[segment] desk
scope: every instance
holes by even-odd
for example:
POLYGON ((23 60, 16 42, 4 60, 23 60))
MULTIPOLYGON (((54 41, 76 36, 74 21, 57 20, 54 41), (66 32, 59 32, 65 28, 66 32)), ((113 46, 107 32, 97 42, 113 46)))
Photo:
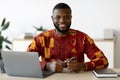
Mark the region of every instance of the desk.
MULTIPOLYGON (((56 73, 52 75, 48 76, 50 77, 45 78, 41 79, 43 78, 35 78, 21 77, 9 76, 6 74, 0 74, 0 80, 120 80, 120 77, 114 78, 98 78, 90 71, 86 72, 74 73, 56 73)), ((113 69, 116 71, 120 71, 120 69, 113 69)))

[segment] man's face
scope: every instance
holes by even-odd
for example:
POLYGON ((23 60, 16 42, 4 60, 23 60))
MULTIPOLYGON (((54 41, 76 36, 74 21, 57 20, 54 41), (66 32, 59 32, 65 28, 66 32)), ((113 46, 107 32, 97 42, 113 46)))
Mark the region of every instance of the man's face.
POLYGON ((53 23, 58 32, 63 33, 61 34, 67 33, 70 27, 71 23, 71 16, 72 18, 71 13, 69 9, 55 9, 53 12, 53 16, 52 17, 53 23))

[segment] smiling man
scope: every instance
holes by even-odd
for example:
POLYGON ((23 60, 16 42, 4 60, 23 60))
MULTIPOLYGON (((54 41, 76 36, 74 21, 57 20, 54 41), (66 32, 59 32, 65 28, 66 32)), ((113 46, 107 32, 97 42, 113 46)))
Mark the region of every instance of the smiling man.
POLYGON ((53 23, 55 27, 55 29, 49 30, 38 35, 34 38, 32 42, 28 47, 27 51, 29 51, 38 52, 39 56, 43 57, 42 58, 41 65, 44 71, 45 70, 49 70, 55 72, 75 72, 86 71, 103 68, 107 68, 108 66, 108 61, 104 54, 103 53, 95 44, 92 38, 91 38, 85 33, 81 31, 73 29, 70 28, 71 24, 72 15, 72 11, 70 7, 65 3, 58 3, 53 9, 53 15, 51 16, 53 23), (85 62, 84 59, 84 55, 88 55, 87 56, 90 60, 89 62, 85 62))
POLYGON ((57 34, 66 34, 68 31, 71 25, 71 18, 72 18, 71 11, 70 7, 68 6, 68 9, 66 9, 66 7, 64 5, 61 4, 61 5, 58 5, 58 6, 54 7, 54 9, 53 9, 53 16, 52 16, 52 20, 53 20, 54 25, 56 29, 56 32, 57 34), (60 6, 62 6, 60 7, 60 6), (61 8, 61 7, 63 7, 61 8))

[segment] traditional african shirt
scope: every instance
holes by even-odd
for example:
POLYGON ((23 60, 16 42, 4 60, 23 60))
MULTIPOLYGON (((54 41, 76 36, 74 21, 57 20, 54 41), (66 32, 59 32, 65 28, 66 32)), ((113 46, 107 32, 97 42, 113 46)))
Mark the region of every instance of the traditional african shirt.
POLYGON ((78 62, 83 63, 84 63, 86 67, 85 70, 87 71, 95 69, 104 68, 108 67, 108 61, 104 54, 103 53, 95 44, 92 38, 91 38, 85 33, 74 29, 70 29, 66 35, 60 35, 56 34, 55 29, 51 30, 50 30, 42 33, 38 35, 34 38, 32 42, 29 46, 27 50, 28 51, 38 52, 39 56, 43 57, 42 58, 42 61, 48 62, 52 62, 57 60, 61 60, 63 61, 72 57, 75 57, 78 62), (85 62, 84 55, 88 55, 87 56, 90 60, 89 62, 85 62))

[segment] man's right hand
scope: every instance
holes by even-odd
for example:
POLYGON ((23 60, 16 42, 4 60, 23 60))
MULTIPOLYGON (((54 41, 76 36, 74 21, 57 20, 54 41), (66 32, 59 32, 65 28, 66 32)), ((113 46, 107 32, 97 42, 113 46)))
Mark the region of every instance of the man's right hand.
POLYGON ((59 61, 57 61, 56 64, 55 68, 55 72, 59 73, 63 71, 63 62, 59 61))

